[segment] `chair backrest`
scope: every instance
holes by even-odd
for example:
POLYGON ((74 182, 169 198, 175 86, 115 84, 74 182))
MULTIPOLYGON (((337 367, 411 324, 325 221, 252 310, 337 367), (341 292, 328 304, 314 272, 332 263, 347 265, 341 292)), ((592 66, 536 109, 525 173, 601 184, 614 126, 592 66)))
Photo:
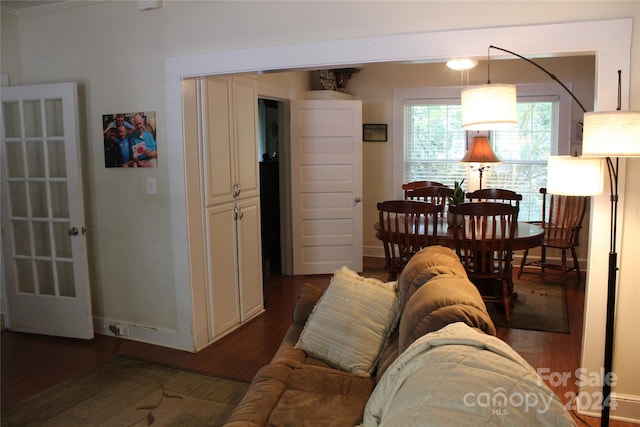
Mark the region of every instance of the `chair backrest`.
POLYGON ((395 273, 400 273, 411 257, 418 251, 424 247, 436 244, 438 217, 441 212, 441 206, 426 202, 407 200, 389 200, 377 203, 379 214, 379 237, 383 242, 385 254, 385 269, 395 273))
POLYGON ((419 180, 421 181, 414 181, 402 184, 402 188, 404 192, 404 198, 407 199, 407 191, 422 187, 435 186, 445 186, 445 185, 437 182, 424 180, 419 180))
POLYGON ((503 189, 490 188, 488 189, 482 189, 467 193, 466 197, 471 201, 489 201, 507 203, 518 206, 523 197, 519 194, 511 190, 503 189))
POLYGON ((550 194, 546 192, 546 188, 540 188, 540 192, 543 196, 543 214, 542 225, 545 231, 545 242, 553 242, 559 246, 577 246, 579 242, 579 234, 586 210, 586 206, 588 201, 588 196, 571 196, 550 194))
POLYGON ((506 203, 492 202, 482 203, 462 203, 450 208, 454 224, 453 231, 456 252, 460 258, 470 278, 480 278, 509 277, 512 273, 513 242, 517 228, 517 219, 518 207, 506 203))
POLYGON ((432 204, 441 206, 441 212, 444 214, 448 198, 453 196, 454 190, 445 186, 428 186, 426 187, 420 187, 413 189, 406 190, 405 195, 405 199, 410 200, 415 200, 432 203, 432 204))

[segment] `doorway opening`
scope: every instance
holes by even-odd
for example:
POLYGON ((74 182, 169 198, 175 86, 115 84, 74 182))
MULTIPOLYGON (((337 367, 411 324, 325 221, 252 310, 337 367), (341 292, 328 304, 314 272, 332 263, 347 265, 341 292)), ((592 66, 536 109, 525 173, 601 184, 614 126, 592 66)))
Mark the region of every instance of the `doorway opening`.
POLYGON ((282 106, 283 102, 269 99, 258 98, 258 142, 260 158, 259 165, 260 191, 260 202, 263 278, 267 278, 272 274, 282 274, 281 216, 281 183, 280 150, 282 125, 280 121, 282 106))

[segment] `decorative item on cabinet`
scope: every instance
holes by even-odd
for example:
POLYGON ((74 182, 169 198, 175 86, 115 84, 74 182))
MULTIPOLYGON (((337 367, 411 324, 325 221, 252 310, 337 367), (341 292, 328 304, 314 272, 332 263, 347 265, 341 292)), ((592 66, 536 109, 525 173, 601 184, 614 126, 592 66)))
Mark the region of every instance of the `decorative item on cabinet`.
POLYGON ((319 70, 312 74, 312 79, 311 85, 313 89, 331 90, 346 93, 346 89, 349 82, 353 75, 358 73, 361 70, 357 68, 343 68, 341 69, 333 69, 319 70))

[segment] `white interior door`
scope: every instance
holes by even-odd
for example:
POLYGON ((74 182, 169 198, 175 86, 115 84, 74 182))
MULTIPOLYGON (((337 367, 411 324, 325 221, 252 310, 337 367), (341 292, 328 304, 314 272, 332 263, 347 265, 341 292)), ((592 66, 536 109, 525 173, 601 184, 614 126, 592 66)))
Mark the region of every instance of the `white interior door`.
POLYGON ((2 141, 0 154, 2 158, 2 233, 4 264, 6 270, 7 328, 16 331, 90 339, 93 335, 87 262, 85 229, 78 143, 77 87, 73 82, 58 84, 2 88, 2 141))
POLYGON ((306 100, 302 101, 292 101, 291 112, 291 157, 293 253, 294 274, 329 274, 345 265, 355 271, 362 271, 362 110, 361 101, 306 100))

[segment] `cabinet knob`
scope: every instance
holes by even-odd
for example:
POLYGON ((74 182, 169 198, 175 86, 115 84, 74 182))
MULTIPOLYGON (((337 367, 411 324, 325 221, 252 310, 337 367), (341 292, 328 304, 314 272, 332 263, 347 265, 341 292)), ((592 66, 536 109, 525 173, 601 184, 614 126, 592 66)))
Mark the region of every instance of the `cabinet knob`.
POLYGON ((355 203, 359 203, 361 202, 361 198, 359 197, 357 197, 354 199, 355 203))

